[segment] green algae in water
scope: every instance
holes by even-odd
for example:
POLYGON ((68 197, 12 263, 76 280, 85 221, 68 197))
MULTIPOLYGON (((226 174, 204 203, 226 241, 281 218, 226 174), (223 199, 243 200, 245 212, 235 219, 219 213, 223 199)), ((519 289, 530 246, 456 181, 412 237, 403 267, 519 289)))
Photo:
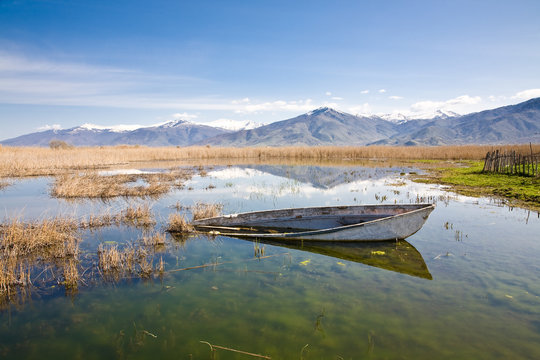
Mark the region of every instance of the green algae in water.
MULTIPOLYGON (((169 237, 166 251, 160 253, 165 264, 165 274, 147 280, 129 279, 111 284, 95 283, 80 287, 77 296, 66 296, 61 286, 34 294, 31 300, 19 306, 13 305, 0 314, 0 357, 8 359, 42 358, 129 359, 165 358, 184 359, 210 359, 209 347, 200 341, 282 359, 435 358, 459 359, 482 358, 540 358, 540 268, 538 264, 540 220, 521 210, 492 206, 487 200, 479 203, 460 197, 439 204, 422 229, 406 240, 411 247, 391 243, 380 246, 372 244, 342 251, 331 247, 316 248, 316 243, 299 246, 264 243, 265 258, 254 258, 254 243, 226 237, 190 238, 177 243, 169 237), (468 235, 457 242, 454 233, 444 228, 446 222, 468 235), (222 265, 172 272, 167 271, 217 262, 222 265), (410 256, 422 260, 410 267, 410 256), (365 261, 352 256, 356 250, 365 261)), ((194 191, 180 190, 154 207, 165 211, 180 198, 182 203, 196 202, 204 196, 217 198, 226 205, 225 212, 244 210, 255 202, 256 209, 330 203, 345 203, 352 189, 367 189, 366 194, 354 193, 364 202, 372 201, 374 194, 389 194, 389 201, 403 201, 430 194, 430 187, 411 183, 398 194, 389 193, 384 183, 393 183, 395 178, 347 180, 328 189, 318 189, 314 199, 314 187, 298 183, 288 198, 286 191, 262 193, 256 200, 249 200, 249 184, 264 182, 266 187, 280 187, 286 179, 262 173, 245 179, 211 178, 216 187, 210 195, 204 182, 192 184, 194 191), (235 182, 234 192, 224 185, 228 182, 235 182)), ((84 247, 90 254, 100 242, 115 241, 121 244, 141 235, 134 230, 109 228, 86 236, 84 247)), ((217 350, 218 359, 244 359, 244 355, 217 350)))

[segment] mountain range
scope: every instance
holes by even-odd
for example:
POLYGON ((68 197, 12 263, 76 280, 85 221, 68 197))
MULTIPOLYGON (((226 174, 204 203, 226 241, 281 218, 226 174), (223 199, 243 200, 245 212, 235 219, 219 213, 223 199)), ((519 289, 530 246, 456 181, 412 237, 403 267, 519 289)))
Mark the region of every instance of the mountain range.
POLYGON ((93 146, 127 144, 137 144, 149 146, 179 146, 202 145, 242 147, 247 146, 282 146, 291 145, 306 146, 325 145, 350 146, 371 145, 439 145, 536 143, 540 143, 540 98, 535 98, 521 103, 464 115, 447 112, 441 112, 430 118, 413 118, 402 116, 373 116, 353 115, 326 107, 317 109, 290 119, 275 122, 257 127, 253 123, 247 122, 243 124, 229 121, 213 122, 213 126, 198 124, 182 120, 176 120, 149 127, 100 127, 87 124, 74 128, 62 130, 49 130, 33 133, 2 141, 0 144, 11 146, 47 146, 51 140, 62 140, 76 146, 93 146))
POLYGON ((174 120, 156 126, 132 128, 119 126, 113 127, 104 127, 87 124, 69 129, 57 130, 49 130, 23 135, 12 139, 4 140, 0 144, 11 146, 48 146, 51 140, 60 140, 76 146, 100 146, 125 144, 129 145, 164 146, 187 146, 192 145, 207 138, 229 133, 233 131, 221 128, 197 124, 182 120, 174 120))

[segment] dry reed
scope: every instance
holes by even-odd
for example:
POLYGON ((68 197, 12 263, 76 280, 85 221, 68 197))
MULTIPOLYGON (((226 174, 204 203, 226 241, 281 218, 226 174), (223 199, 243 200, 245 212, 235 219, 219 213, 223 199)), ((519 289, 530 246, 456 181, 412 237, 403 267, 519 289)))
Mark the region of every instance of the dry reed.
MULTIPOLYGON (((138 245, 130 244, 121 249, 116 245, 108 245, 100 244, 98 247, 98 266, 103 276, 104 280, 109 281, 118 281, 123 278, 129 277, 136 275, 142 278, 150 277, 154 273, 153 260, 153 252, 149 251, 145 247, 149 245, 154 246, 164 244, 166 237, 162 234, 155 234, 145 238, 138 245)), ((163 272, 164 266, 162 258, 156 269, 157 272, 163 272)))
POLYGON ((158 246, 162 246, 165 244, 166 240, 166 235, 162 233, 157 232, 155 233, 143 236, 142 241, 143 245, 146 246, 150 246, 154 247, 158 246))
MULTIPOLYGON (((210 159, 243 159, 251 162, 263 160, 280 159, 298 160, 311 159, 317 160, 394 159, 406 160, 415 159, 460 160, 476 160, 483 159, 488 151, 496 149, 510 149, 525 153, 530 153, 529 144, 508 146, 482 145, 445 146, 431 147, 401 147, 379 146, 360 147, 348 146, 341 147, 331 146, 297 147, 260 147, 238 148, 190 147, 181 148, 171 147, 160 147, 152 148, 140 146, 86 147, 70 149, 55 149, 31 147, 3 147, 0 152, 0 177, 34 176, 43 175, 56 175, 76 171, 101 169, 142 162, 169 161, 197 161, 199 164, 210 159)), ((540 144, 535 144, 532 149, 535 153, 540 151, 540 144)))
POLYGON ((59 262, 65 262, 62 273, 63 281, 58 281, 65 284, 66 288, 76 288, 79 278, 77 264, 80 240, 77 234, 77 225, 74 220, 61 218, 25 223, 19 220, 12 220, 0 226, 0 298, 10 298, 15 293, 17 288, 24 288, 31 284, 30 276, 33 269, 39 265, 51 264, 55 265, 59 262))
POLYGON ((130 225, 138 227, 150 227, 155 225, 154 217, 148 204, 136 206, 130 205, 119 213, 113 215, 109 213, 98 215, 93 214, 89 215, 87 220, 81 220, 79 224, 79 228, 88 229, 122 224, 126 225, 130 225))
POLYGON ((57 177, 54 183, 50 194, 55 197, 72 199, 77 198, 108 198, 124 196, 125 197, 156 197, 169 192, 171 185, 149 177, 146 185, 135 185, 138 179, 136 175, 124 175, 102 176, 95 173, 79 173, 62 175, 57 177))
POLYGON ((120 221, 126 224, 130 224, 141 227, 149 227, 155 225, 155 221, 152 213, 148 204, 146 204, 135 207, 130 206, 121 212, 120 217, 120 221))
POLYGON ((194 231, 193 227, 188 223, 183 215, 176 213, 175 214, 171 214, 169 217, 169 224, 167 230, 168 231, 174 233, 186 233, 194 231))
POLYGON ((220 215, 223 208, 223 204, 211 204, 201 203, 197 202, 191 209, 193 217, 193 220, 197 220, 207 218, 216 217, 220 215))

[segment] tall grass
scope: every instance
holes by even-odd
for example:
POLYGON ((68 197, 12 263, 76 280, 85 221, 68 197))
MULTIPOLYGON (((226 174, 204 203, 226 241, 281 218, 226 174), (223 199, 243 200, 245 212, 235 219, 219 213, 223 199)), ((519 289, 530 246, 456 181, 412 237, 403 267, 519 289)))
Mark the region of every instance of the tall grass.
POLYGON ((90 229, 114 225, 118 225, 122 224, 139 227, 149 227, 155 225, 155 221, 154 216, 148 204, 138 205, 139 206, 130 205, 119 213, 113 214, 107 213, 99 215, 92 214, 88 216, 88 218, 79 222, 78 226, 83 229, 90 229))
POLYGON ((31 271, 38 266, 42 267, 46 264, 63 267, 58 279, 63 278, 62 283, 71 288, 76 288, 79 279, 77 263, 80 239, 77 234, 78 225, 74 220, 62 218, 24 223, 17 219, 5 223, 0 226, 0 298, 9 299, 17 292, 17 288, 24 288, 31 285, 31 271))
POLYGON ((223 208, 223 204, 211 204, 201 203, 197 202, 191 209, 193 217, 193 220, 196 220, 220 216, 223 208))
MULTIPOLYGON (((238 148, 190 147, 179 148, 175 147, 159 147, 153 148, 141 146, 85 147, 66 149, 55 149, 31 147, 0 147, 0 177, 34 176, 39 175, 54 175, 76 171, 100 169, 137 163, 143 161, 147 162, 164 161, 203 161, 225 159, 233 160, 240 159, 255 161, 278 159, 300 160, 307 159, 322 160, 335 159, 341 160, 370 159, 398 159, 402 160, 417 159, 456 160, 462 159, 475 160, 484 158, 487 152, 496 149, 508 150, 512 149, 524 153, 529 153, 530 149, 528 145, 472 145, 428 147, 392 147, 388 146, 350 147, 323 146, 305 147, 260 147, 238 148)), ((540 144, 535 144, 532 152, 540 152, 540 144)))
POLYGON ((53 185, 51 192, 52 196, 60 198, 109 198, 122 196, 153 197, 159 196, 167 193, 170 189, 170 184, 151 178, 146 185, 133 185, 139 178, 135 175, 125 175, 103 176, 93 173, 76 173, 62 175, 57 177, 53 185))
POLYGON ((132 244, 121 249, 116 245, 108 245, 100 244, 98 247, 98 266, 103 276, 104 280, 109 281, 118 281, 123 278, 133 275, 137 275, 144 278, 151 276, 154 270, 153 265, 153 254, 146 249, 143 244, 136 246, 132 244))
POLYGON ((194 230, 193 226, 192 226, 188 223, 183 215, 176 213, 169 215, 169 224, 167 230, 168 231, 174 233, 186 233, 191 232, 194 230))

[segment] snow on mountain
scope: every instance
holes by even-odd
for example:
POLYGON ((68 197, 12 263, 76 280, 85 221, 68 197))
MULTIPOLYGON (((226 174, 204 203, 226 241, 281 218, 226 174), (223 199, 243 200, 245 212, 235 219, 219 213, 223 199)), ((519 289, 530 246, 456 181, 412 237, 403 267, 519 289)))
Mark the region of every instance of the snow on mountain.
POLYGON ((190 124, 190 122, 185 120, 177 119, 179 120, 172 120, 162 123, 156 124, 148 127, 152 127, 171 128, 176 127, 185 124, 190 124))
POLYGON ((350 114, 325 106, 323 106, 313 110, 306 113, 307 116, 312 116, 321 114, 326 113, 331 113, 331 112, 344 115, 348 115, 350 114))
POLYGON ((462 115, 455 112, 447 110, 436 110, 435 112, 423 113, 416 113, 408 112, 410 113, 395 112, 387 114, 379 114, 373 115, 381 119, 395 123, 399 123, 398 124, 406 122, 410 120, 429 120, 444 119, 452 117, 457 117, 462 115))
POLYGON ((264 124, 256 123, 252 121, 247 121, 227 119, 218 119, 213 121, 205 123, 198 123, 201 125, 205 125, 209 126, 233 131, 248 130, 257 128, 261 126, 266 125, 264 124))
POLYGON ((82 125, 73 129, 75 131, 79 130, 100 131, 121 132, 132 131, 143 127, 145 126, 139 125, 127 125, 123 124, 111 126, 105 126, 88 123, 86 123, 82 125))
POLYGON ((144 125, 130 124, 132 125, 123 124, 107 126, 99 125, 90 123, 86 123, 80 126, 73 128, 70 132, 74 133, 85 130, 87 131, 102 132, 107 132, 120 133, 138 130, 138 129, 153 128, 159 127, 166 128, 170 128, 175 127, 189 122, 183 120, 171 120, 151 125, 144 125))

